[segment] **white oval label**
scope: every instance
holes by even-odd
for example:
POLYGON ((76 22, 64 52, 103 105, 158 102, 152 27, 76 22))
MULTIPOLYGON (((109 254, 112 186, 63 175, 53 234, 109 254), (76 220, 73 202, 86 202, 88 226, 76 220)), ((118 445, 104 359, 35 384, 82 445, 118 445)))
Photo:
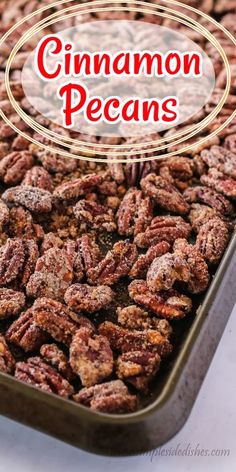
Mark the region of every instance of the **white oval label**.
POLYGON ((22 72, 22 83, 27 98, 36 110, 55 123, 79 132, 91 135, 125 137, 150 134, 165 130, 184 122, 201 110, 211 95, 215 85, 215 76, 212 62, 206 54, 198 45, 181 33, 159 25, 139 21, 107 20, 82 24, 61 31, 50 37, 44 37, 28 57, 22 72), (32 78, 35 85, 34 90, 38 93, 32 94, 32 78))

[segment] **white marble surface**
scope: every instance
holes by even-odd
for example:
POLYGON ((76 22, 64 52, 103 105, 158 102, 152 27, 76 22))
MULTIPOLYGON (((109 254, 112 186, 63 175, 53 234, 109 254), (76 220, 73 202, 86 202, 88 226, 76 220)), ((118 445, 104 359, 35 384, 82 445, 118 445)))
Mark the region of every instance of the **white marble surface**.
POLYGON ((85 472, 92 471, 101 472, 105 470, 115 472, 128 471, 143 472, 155 471, 162 472, 200 472, 231 472, 235 470, 236 458, 236 409, 235 405, 236 391, 236 344, 235 340, 236 326, 236 307, 235 307, 220 344, 202 387, 190 417, 181 432, 162 448, 162 454, 167 453, 171 448, 186 449, 190 442, 191 448, 206 449, 207 456, 161 456, 161 450, 155 451, 153 456, 137 456, 130 458, 108 458, 86 453, 0 416, 0 472, 85 472), (213 449, 225 449, 230 450, 229 455, 221 457, 215 456, 213 449))

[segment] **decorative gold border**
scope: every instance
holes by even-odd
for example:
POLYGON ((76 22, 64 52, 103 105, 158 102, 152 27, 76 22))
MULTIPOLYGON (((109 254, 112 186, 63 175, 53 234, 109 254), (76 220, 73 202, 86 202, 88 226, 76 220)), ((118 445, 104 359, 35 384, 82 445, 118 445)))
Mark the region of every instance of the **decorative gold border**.
MULTIPOLYGON (((56 12, 37 23, 26 32, 17 43, 11 52, 7 64, 5 78, 6 88, 10 102, 19 115, 31 128, 40 133, 45 137, 53 142, 65 147, 87 154, 86 156, 75 154, 48 145, 44 145, 31 137, 27 135, 10 122, 1 109, 0 115, 15 131, 28 139, 35 144, 51 152, 55 152, 66 157, 72 157, 83 160, 111 163, 122 162, 139 162, 152 160, 178 154, 188 150, 196 146, 196 142, 182 148, 178 150, 155 156, 132 158, 117 158, 118 153, 124 155, 124 149, 127 156, 138 155, 142 154, 143 150, 137 150, 145 146, 145 154, 151 153, 167 148, 169 144, 166 144, 177 137, 183 136, 193 130, 190 134, 170 144, 172 146, 185 141, 194 136, 206 126, 210 124, 221 110, 227 99, 230 89, 231 76, 229 63, 225 52, 220 44, 212 34, 202 25, 182 13, 163 6, 137 0, 127 0, 126 3, 136 4, 141 7, 126 6, 115 6, 95 8, 89 8, 95 5, 109 5, 108 0, 97 0, 82 4, 71 6, 56 12), (186 130, 176 133, 172 136, 153 141, 142 143, 114 145, 108 145, 97 143, 91 143, 60 136, 59 134, 45 128, 36 122, 21 109, 15 100, 10 89, 9 76, 11 64, 16 54, 23 44, 35 34, 51 24, 73 16, 78 15, 77 8, 82 15, 90 12, 119 11, 131 11, 145 13, 172 19, 181 23, 199 32, 211 42, 217 50, 221 56, 225 65, 227 77, 225 91, 219 103, 211 113, 199 123, 190 127, 186 130), (89 157, 90 154, 94 154, 108 157, 102 158, 89 157), (154 148, 154 146, 163 142, 166 145, 154 148), (150 7, 151 9, 143 9, 141 6, 150 7), (74 143, 84 146, 78 148, 74 143), (152 10, 160 8, 161 12, 152 10), (148 150, 148 145, 153 147, 148 150), (63 16, 65 12, 69 14, 63 16), (105 151, 106 147, 110 150, 105 151), (62 140, 57 139, 59 136, 62 140), (88 148, 92 145, 92 149, 88 148), (107 158, 111 155, 111 159, 107 158), (70 142, 68 145, 66 141, 70 142)), ((211 22, 219 29, 236 45, 236 39, 221 25, 212 18, 200 11, 192 7, 174 0, 162 0, 163 2, 177 5, 194 12, 211 22)), ((0 46, 10 34, 21 24, 31 19, 36 15, 52 7, 65 4, 72 0, 61 0, 42 8, 30 14, 19 22, 6 33, 0 41, 0 46)), ((219 128, 197 142, 199 144, 216 135, 225 128, 236 115, 236 109, 232 114, 219 128)), ((118 4, 122 4, 122 0, 112 0, 118 4)))

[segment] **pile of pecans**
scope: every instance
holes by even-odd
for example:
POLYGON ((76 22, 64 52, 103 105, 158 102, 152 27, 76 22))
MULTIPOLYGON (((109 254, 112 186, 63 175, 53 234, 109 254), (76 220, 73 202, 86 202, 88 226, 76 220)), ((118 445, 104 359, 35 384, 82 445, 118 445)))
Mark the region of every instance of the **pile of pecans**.
MULTIPOLYGON (((236 192, 236 123, 234 122, 219 136, 183 155, 149 163, 119 164, 105 165, 64 158, 36 146, 20 136, 4 122, 0 120, 0 176, 1 188, 0 211, 0 371, 47 392, 56 394, 100 412, 113 413, 130 413, 140 408, 154 381, 162 372, 161 368, 175 353, 175 327, 185 317, 194 317, 193 300, 207 290, 212 277, 226 249, 234 228, 236 192)), ((21 18, 49 1, 0 1, 1 34, 12 25, 16 17, 21 18)), ((189 3, 221 18, 222 24, 231 24, 234 30, 236 17, 231 6, 235 1, 199 1, 189 3)), ((4 87, 4 70, 8 53, 7 47, 0 58, 0 105, 12 122, 36 138, 35 133, 13 113, 4 87)), ((29 51, 19 53, 11 74, 11 83, 23 108, 30 112, 20 82, 20 70, 29 51)), ((32 110, 32 115, 50 129, 60 129, 32 110)), ((225 83, 218 69, 218 86, 220 95, 225 83)), ((230 95, 231 109, 235 104, 236 81, 230 95)), ((122 18, 137 19, 134 15, 123 12, 122 18)), ((219 68, 219 57, 213 56, 213 64, 219 68)), ((85 20, 104 19, 94 16, 85 20)), ((157 21, 148 17, 146 21, 157 21)), ((71 131, 61 130, 64 134, 71 131)))

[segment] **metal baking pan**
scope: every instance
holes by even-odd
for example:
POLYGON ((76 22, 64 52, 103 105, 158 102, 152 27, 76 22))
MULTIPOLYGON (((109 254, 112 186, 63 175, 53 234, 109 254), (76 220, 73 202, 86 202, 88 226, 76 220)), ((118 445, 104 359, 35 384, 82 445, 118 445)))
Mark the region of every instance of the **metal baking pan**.
POLYGON ((236 232, 232 238, 228 248, 207 293, 202 300, 198 298, 195 302, 198 306, 196 314, 192 319, 188 318, 180 328, 185 334, 179 338, 174 356, 157 378, 156 382, 152 387, 152 392, 141 410, 131 414, 121 415, 109 415, 94 412, 69 400, 65 400, 52 394, 45 393, 4 374, 0 374, 0 413, 10 418, 25 424, 88 451, 105 455, 130 455, 144 452, 157 447, 165 442, 178 432, 187 419, 224 329, 236 299, 236 232))

